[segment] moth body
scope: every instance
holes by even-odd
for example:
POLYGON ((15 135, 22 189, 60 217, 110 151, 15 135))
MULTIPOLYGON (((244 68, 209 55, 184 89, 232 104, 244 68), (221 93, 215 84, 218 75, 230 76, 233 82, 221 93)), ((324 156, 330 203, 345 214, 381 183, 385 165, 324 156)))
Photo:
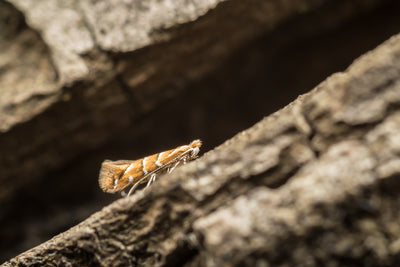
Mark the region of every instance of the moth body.
POLYGON ((102 164, 99 176, 99 183, 100 187, 104 192, 111 193, 117 192, 123 190, 129 185, 133 185, 128 194, 129 196, 137 186, 142 183, 148 183, 147 186, 154 182, 157 175, 158 174, 165 171, 170 172, 174 169, 181 163, 185 164, 186 162, 196 158, 202 144, 200 140, 196 140, 187 145, 180 146, 176 148, 139 159, 134 161, 128 160, 116 160, 118 161, 105 160, 102 164))

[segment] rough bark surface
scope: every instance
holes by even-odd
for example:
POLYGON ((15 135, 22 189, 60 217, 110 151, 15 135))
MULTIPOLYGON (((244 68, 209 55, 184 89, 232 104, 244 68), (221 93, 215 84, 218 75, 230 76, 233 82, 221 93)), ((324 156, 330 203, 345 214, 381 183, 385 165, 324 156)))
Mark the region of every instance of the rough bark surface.
POLYGON ((92 214, 121 196, 102 193, 97 184, 98 172, 102 159, 135 159, 201 138, 204 143, 201 152, 212 149, 314 87, 332 73, 344 70, 354 59, 400 31, 400 2, 396 0, 295 0, 135 1, 0 0, 0 263, 15 257, 4 265, 124 265, 219 266, 223 264, 258 266, 298 264, 320 265, 397 264, 399 247, 395 208, 397 184, 398 156, 398 50, 397 37, 357 62, 345 72, 333 76, 310 93, 172 175, 160 178, 152 188, 116 202, 87 219, 92 214))
MULTIPOLYGON (((84 152, 97 147, 111 139, 117 133, 125 130, 150 111, 154 110, 167 100, 179 94, 189 82, 195 81, 214 71, 221 61, 242 45, 259 36, 290 17, 316 9, 328 1, 308 0, 290 2, 278 0, 265 2, 257 0, 245 3, 241 1, 112 1, 38 1, 11 0, 0 2, 2 11, 5 15, 6 40, 1 59, 3 72, 1 81, 2 95, 0 102, 0 146, 2 153, 0 158, 1 178, 0 199, 6 199, 22 185, 26 185, 50 170, 56 169, 84 152)), ((376 0, 355 2, 350 4, 341 3, 331 9, 332 13, 343 8, 348 8, 348 12, 341 12, 339 16, 327 20, 320 27, 329 27, 362 10, 366 10, 381 2, 376 0)))
POLYGON ((332 266, 354 265, 363 266, 394 266, 400 264, 399 190, 400 184, 400 36, 395 36, 377 48, 358 59, 345 72, 334 74, 312 91, 206 154, 199 159, 161 178, 150 188, 114 202, 78 225, 43 244, 14 258, 4 265, 107 266, 130 266, 135 265, 158 266, 290 266, 303 265, 316 266, 322 264, 332 266))

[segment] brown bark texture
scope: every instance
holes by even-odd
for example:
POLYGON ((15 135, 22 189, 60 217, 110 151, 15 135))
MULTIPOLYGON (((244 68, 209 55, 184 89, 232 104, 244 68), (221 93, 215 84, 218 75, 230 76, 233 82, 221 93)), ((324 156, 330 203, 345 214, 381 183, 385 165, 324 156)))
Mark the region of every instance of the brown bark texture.
POLYGON ((334 1, 312 0, 286 1, 194 1, 35 1, 9 0, 0 2, 1 25, 0 61, 0 236, 7 266, 297 266, 342 265, 391 266, 400 264, 399 190, 400 184, 400 35, 395 35, 373 50, 360 57, 345 70, 332 75, 308 93, 244 131, 237 133, 265 114, 283 105, 359 55, 399 31, 398 4, 394 1, 334 1), (101 160, 109 157, 134 159, 169 148, 165 143, 180 145, 201 138, 208 152, 196 160, 161 177, 150 187, 126 198, 110 197, 99 191, 96 179, 101 160), (366 21, 372 22, 365 34, 359 32, 366 21), (52 233, 55 237, 41 244, 43 237, 52 233))

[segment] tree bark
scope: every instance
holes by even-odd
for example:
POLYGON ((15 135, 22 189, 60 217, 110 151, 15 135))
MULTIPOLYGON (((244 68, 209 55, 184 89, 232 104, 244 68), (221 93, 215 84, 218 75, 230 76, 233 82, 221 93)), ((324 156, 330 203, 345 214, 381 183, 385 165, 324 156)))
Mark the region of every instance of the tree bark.
POLYGON ((331 266, 353 265, 372 266, 399 264, 400 235, 398 207, 399 203, 400 177, 400 37, 399 34, 355 61, 345 72, 334 74, 312 91, 206 154, 201 158, 162 177, 152 187, 116 201, 78 225, 43 244, 18 256, 4 265, 32 265, 126 266, 133 265, 168 266, 269 266, 318 265, 322 263, 331 266))
MULTIPOLYGON (((359 1, 349 4, 343 1, 329 9, 322 4, 330 1, 304 0, 288 4, 279 0, 267 3, 255 0, 249 3, 238 1, 174 1, 170 6, 168 1, 147 1, 143 3, 120 1, 109 3, 61 1, 34 1, 10 0, 1 4, 5 18, 5 36, 1 85, 3 91, 0 103, 0 148, 3 153, 0 158, 0 166, 3 170, 0 179, 4 187, 0 187, 0 199, 6 200, 17 190, 52 170, 59 168, 85 152, 92 150, 108 142, 118 134, 132 127, 139 133, 144 127, 135 128, 137 121, 157 110, 162 104, 182 93, 188 85, 211 73, 234 51, 290 18, 302 13, 320 9, 328 18, 311 30, 306 22, 301 32, 314 31, 329 28, 361 12, 372 8, 382 2, 377 0, 359 1), (346 7, 348 12, 336 12, 346 7)), ((220 92, 205 91, 220 99, 220 92)))
POLYGON ((331 76, 313 90, 235 137, 230 137, 253 124, 263 116, 282 107, 332 73, 343 69, 355 58, 400 31, 399 1, 384 0, 216 1, 43 1, 0 0, 0 241, 0 262, 12 258, 3 265, 108 266, 184 266, 375 265, 398 265, 400 248, 396 209, 399 171, 399 64, 400 38, 396 36, 358 60, 345 71, 331 76), (136 159, 198 138, 204 141, 203 151, 213 149, 197 160, 159 178, 153 186, 130 197, 121 199, 94 213, 120 196, 110 196, 100 191, 97 181, 100 164, 103 159, 136 159), (228 139, 223 145, 213 148, 228 139))

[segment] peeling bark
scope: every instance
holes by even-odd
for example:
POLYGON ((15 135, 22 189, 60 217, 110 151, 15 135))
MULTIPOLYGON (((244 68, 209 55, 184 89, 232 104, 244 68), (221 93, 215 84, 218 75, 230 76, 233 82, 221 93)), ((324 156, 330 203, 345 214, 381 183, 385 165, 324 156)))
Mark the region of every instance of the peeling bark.
POLYGON ((83 266, 180 266, 289 266, 302 265, 317 266, 322 264, 332 266, 354 265, 371 266, 394 266, 400 264, 400 230, 398 223, 400 160, 400 36, 397 35, 357 60, 345 72, 334 74, 312 91, 206 154, 199 159, 178 169, 171 174, 163 176, 150 188, 136 193, 131 197, 118 200, 71 229, 5 263, 4 266, 50 265, 83 266))

